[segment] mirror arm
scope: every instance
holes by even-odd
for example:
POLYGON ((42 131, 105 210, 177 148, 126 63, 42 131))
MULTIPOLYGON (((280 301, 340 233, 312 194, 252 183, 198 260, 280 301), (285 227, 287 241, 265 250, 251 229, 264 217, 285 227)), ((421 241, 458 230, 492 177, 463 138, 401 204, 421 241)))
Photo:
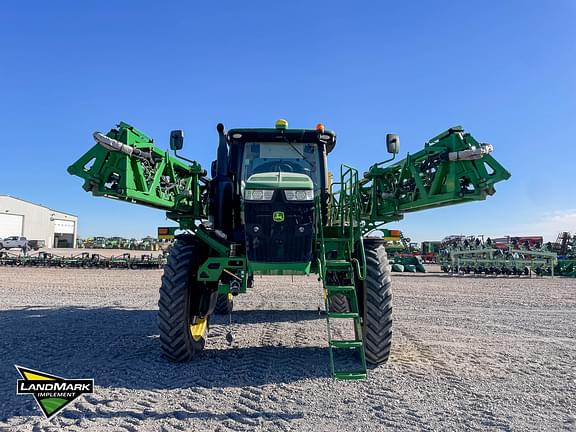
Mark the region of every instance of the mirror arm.
POLYGON ((176 149, 175 151, 174 149, 174 155, 180 159, 188 162, 192 164, 196 162, 185 157, 178 154, 176 149))
POLYGON ((391 158, 387 160, 374 164, 370 169, 378 168, 381 165, 388 163, 392 161, 396 158, 396 153, 393 153, 391 158))

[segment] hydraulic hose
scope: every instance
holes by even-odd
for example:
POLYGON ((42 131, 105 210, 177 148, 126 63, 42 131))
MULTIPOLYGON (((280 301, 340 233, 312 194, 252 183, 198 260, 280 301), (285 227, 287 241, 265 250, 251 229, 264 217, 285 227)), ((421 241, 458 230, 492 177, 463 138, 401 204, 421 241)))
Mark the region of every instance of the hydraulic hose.
POLYGON ((94 132, 93 137, 99 145, 110 151, 116 151, 121 152, 129 156, 133 156, 148 159, 152 159, 151 154, 149 153, 120 142, 103 134, 100 132, 94 132))

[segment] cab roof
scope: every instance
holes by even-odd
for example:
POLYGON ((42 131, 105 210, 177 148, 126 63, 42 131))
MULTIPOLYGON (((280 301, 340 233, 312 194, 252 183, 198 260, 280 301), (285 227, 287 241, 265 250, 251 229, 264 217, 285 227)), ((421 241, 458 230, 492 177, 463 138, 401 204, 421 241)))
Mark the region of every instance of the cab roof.
POLYGON ((331 152, 334 148, 336 143, 336 135, 333 131, 327 130, 320 132, 314 129, 296 129, 264 128, 236 128, 227 132, 228 143, 233 144, 248 142, 284 142, 287 140, 290 142, 315 143, 325 145, 327 154, 331 152))

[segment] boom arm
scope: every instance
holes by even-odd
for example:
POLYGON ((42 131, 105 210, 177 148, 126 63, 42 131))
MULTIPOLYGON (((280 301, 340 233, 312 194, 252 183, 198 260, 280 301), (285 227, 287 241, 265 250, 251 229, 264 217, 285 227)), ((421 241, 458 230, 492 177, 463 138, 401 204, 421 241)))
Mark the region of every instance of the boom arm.
POLYGON ((488 144, 480 144, 468 133, 464 132, 462 127, 456 126, 429 140, 423 149, 390 166, 382 168, 377 164, 371 167, 360 181, 361 218, 366 224, 366 229, 372 229, 384 223, 402 219, 404 213, 484 199, 495 192, 494 184, 507 179, 511 176, 490 154, 492 146, 488 144))
MULTIPOLYGON (((481 144, 457 125, 426 142, 425 148, 386 168, 375 163, 359 180, 356 170, 348 167, 341 173, 340 191, 335 193, 328 224, 353 225, 366 232, 388 222, 402 219, 404 213, 484 199, 495 192, 494 184, 507 179, 511 176, 491 155, 492 145, 481 144)), ((84 189, 96 196, 103 196, 166 210, 169 218, 180 222, 181 227, 192 227, 194 220, 208 218, 208 182, 205 170, 196 162, 186 163, 155 146, 152 139, 128 124, 122 122, 106 134, 94 133, 97 144, 68 168, 68 172, 84 179, 84 189)))
POLYGON ((93 135, 97 143, 86 153, 68 168, 68 172, 85 180, 83 188, 96 196, 103 196, 127 201, 172 212, 175 219, 179 219, 178 215, 194 218, 203 218, 206 212, 202 197, 206 189, 205 170, 196 162, 186 164, 155 146, 153 140, 137 129, 121 121, 116 129, 112 129, 105 135, 97 132, 93 135))

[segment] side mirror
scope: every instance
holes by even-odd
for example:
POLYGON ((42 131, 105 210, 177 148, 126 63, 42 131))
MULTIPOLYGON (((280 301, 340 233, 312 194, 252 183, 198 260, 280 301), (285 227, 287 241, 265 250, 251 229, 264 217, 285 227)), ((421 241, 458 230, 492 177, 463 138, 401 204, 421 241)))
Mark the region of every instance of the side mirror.
POLYGON ((386 148, 388 151, 388 153, 396 154, 400 153, 400 138, 398 135, 394 134, 386 134, 386 148))
POLYGON ((174 130, 170 132, 170 146, 171 150, 175 151, 183 149, 184 135, 182 130, 174 130))
POLYGON ((398 154, 400 150, 400 140, 398 135, 394 134, 388 134, 387 133, 386 138, 387 151, 392 154, 398 154))

